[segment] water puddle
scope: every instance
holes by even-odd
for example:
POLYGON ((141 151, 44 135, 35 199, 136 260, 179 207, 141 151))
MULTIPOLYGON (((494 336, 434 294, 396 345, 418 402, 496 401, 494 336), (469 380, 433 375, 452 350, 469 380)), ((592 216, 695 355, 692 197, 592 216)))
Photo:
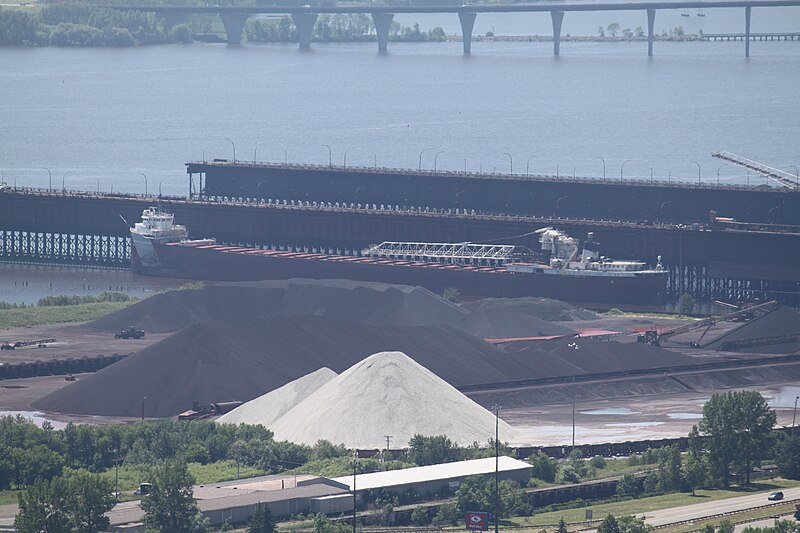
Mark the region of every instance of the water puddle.
POLYGON ((795 404, 795 400, 800 396, 800 387, 794 386, 785 386, 780 388, 777 392, 770 396, 766 392, 764 395, 768 397, 768 402, 771 407, 776 408, 793 408, 795 404))
POLYGON ((600 409, 596 409, 584 411, 580 411, 580 414, 589 415, 630 415, 638 413, 627 408, 602 408, 600 409))
POLYGON ((668 413, 667 415, 670 419, 683 420, 689 420, 702 419, 704 416, 700 413, 677 412, 675 413, 668 413))
POLYGON ((20 416, 32 422, 40 428, 46 422, 50 423, 54 429, 64 429, 67 425, 67 423, 58 421, 50 420, 41 412, 27 411, 0 411, 0 418, 7 416, 15 417, 20 416))

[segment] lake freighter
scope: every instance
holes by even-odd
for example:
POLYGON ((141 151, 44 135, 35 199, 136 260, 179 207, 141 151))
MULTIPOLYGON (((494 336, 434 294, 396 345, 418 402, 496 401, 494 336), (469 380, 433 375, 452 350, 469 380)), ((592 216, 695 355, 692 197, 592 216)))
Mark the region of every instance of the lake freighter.
POLYGON ((214 239, 189 240, 186 226, 174 224, 173 215, 152 207, 143 210, 142 219, 131 228, 133 271, 142 275, 221 281, 247 281, 298 278, 319 279, 340 279, 420 286, 439 294, 449 288, 455 289, 463 296, 473 298, 538 296, 585 304, 624 305, 649 305, 657 303, 666 285, 667 272, 661 265, 660 256, 654 269, 640 261, 617 261, 600 256, 591 232, 582 247, 578 240, 550 227, 537 230, 542 250, 549 258, 545 261, 534 261, 531 251, 512 245, 498 244, 387 242, 367 247, 358 256, 266 249, 218 244, 214 239))

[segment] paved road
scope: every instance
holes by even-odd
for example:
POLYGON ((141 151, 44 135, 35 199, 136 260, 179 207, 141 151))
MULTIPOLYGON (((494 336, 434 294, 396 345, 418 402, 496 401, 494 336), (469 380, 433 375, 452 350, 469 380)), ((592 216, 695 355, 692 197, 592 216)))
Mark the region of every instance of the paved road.
MULTIPOLYGON (((723 513, 748 509, 765 505, 772 503, 767 500, 768 491, 744 496, 695 504, 637 514, 639 518, 644 518, 647 523, 654 526, 717 515, 723 513)), ((800 499, 800 487, 783 489, 786 500, 800 499)))

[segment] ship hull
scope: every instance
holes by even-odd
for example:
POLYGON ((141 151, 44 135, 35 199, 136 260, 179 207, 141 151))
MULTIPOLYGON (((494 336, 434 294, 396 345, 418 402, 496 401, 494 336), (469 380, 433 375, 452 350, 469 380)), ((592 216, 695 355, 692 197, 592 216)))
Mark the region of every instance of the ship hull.
POLYGON ((439 294, 449 288, 457 289, 461 296, 474 298, 538 296, 585 304, 620 305, 657 305, 666 283, 666 274, 662 272, 632 272, 624 276, 607 276, 575 272, 557 273, 544 267, 540 273, 513 273, 500 268, 463 267, 454 265, 422 264, 412 262, 272 251, 221 246, 189 246, 177 244, 153 244, 153 249, 158 257, 158 266, 141 262, 134 248, 132 256, 133 271, 144 275, 218 281, 249 281, 299 278, 316 279, 336 279, 420 286, 439 294))

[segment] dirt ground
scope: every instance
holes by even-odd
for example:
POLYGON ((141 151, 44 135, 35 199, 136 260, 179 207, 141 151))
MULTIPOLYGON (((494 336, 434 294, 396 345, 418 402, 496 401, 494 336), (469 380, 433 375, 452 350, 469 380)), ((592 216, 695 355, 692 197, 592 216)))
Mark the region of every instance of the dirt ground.
POLYGON ((165 333, 152 334, 147 332, 145 339, 115 339, 113 334, 93 331, 80 324, 41 326, 26 328, 13 328, 0 331, 0 340, 6 340, 10 342, 55 338, 55 342, 49 343, 43 348, 32 346, 0 351, 0 364, 8 364, 56 359, 81 358, 117 354, 129 354, 142 349, 155 343, 169 335, 165 333))

